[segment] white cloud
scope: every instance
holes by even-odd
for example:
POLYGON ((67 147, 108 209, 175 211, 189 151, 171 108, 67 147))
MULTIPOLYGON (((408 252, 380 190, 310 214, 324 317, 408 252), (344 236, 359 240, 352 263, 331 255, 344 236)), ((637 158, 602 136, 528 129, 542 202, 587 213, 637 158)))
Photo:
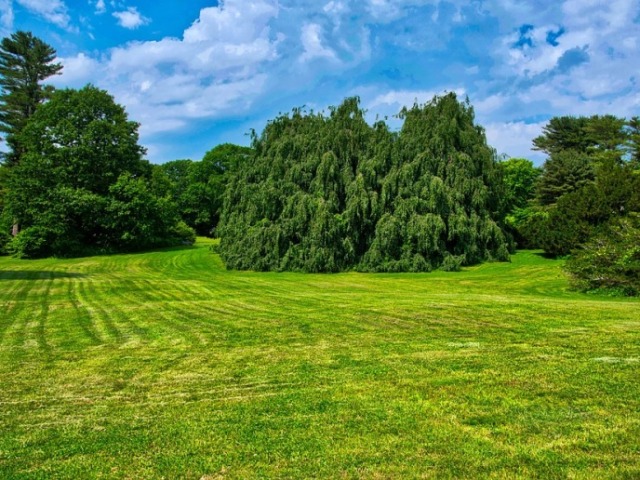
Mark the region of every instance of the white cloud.
POLYGON ((41 16, 46 20, 62 28, 69 28, 70 24, 70 19, 67 7, 63 0, 16 0, 16 2, 32 12, 41 16))
POLYGON ((399 90, 391 91, 378 95, 372 101, 368 102, 367 108, 371 110, 385 106, 391 106, 396 108, 395 114, 403 107, 410 107, 416 104, 423 104, 429 102, 437 95, 442 95, 447 92, 454 92, 459 97, 463 97, 466 91, 462 88, 456 88, 452 89, 428 90, 399 90))
POLYGON ((10 33, 13 27, 14 15, 13 13, 12 2, 11 0, 0 0, 0 33, 4 36, 10 33))
POLYGON ((301 42, 304 49, 304 52, 301 58, 302 61, 308 61, 315 58, 325 58, 334 60, 337 58, 335 52, 329 48, 323 45, 322 36, 322 29, 320 25, 312 23, 303 26, 301 36, 301 42))
POLYGON ((401 7, 397 5, 397 2, 393 0, 367 0, 367 6, 368 10, 371 15, 378 20, 387 21, 391 21, 397 18, 401 13, 401 7))
MULTIPOLYGON (((567 0, 560 3, 550 3, 543 9, 522 14, 505 13, 503 24, 510 24, 509 31, 499 39, 493 57, 495 66, 486 87, 493 91, 500 90, 507 100, 504 105, 493 105, 499 98, 488 96, 477 105, 483 117, 489 120, 487 134, 501 152, 532 157, 527 151, 538 124, 521 122, 523 118, 542 118, 561 115, 590 115, 608 113, 624 117, 636 115, 640 108, 637 66, 640 62, 638 27, 635 21, 640 13, 640 4, 635 0, 613 0, 606 2, 595 0, 567 0), (529 138, 527 148, 517 147, 529 138)), ((522 5, 531 5, 524 2, 517 2, 522 5)))
POLYGON ((493 113, 502 108, 509 100, 509 96, 502 94, 494 94, 480 100, 476 100, 473 104, 475 112, 480 115, 485 116, 489 116, 493 113))
MULTIPOLYGON (((569 49, 577 45, 573 43, 579 39, 575 38, 573 42, 567 41, 567 36, 559 39, 560 45, 554 46, 546 41, 547 32, 558 31, 560 27, 550 24, 532 28, 525 36, 516 30, 504 37, 501 42, 500 54, 503 65, 507 66, 512 72, 522 76, 530 76, 539 74, 553 69, 562 55, 569 49), (519 44, 520 40, 525 43, 519 44)), ((580 46, 584 45, 584 40, 589 40, 584 39, 580 46)))
POLYGON ((62 75, 50 78, 48 82, 57 85, 63 85, 67 87, 81 87, 97 78, 99 73, 103 68, 99 61, 89 57, 83 53, 81 53, 74 57, 58 57, 57 61, 63 64, 62 75))
POLYGON ((534 20, 540 23, 533 24, 531 19, 512 19, 511 33, 503 36, 496 54, 500 64, 508 68, 498 68, 506 75, 510 72, 519 76, 529 77, 554 71, 563 55, 572 50, 581 49, 589 54, 591 62, 590 73, 607 70, 606 65, 616 63, 611 51, 624 50, 626 54, 638 57, 638 51, 635 47, 635 36, 629 34, 638 30, 634 20, 640 12, 640 4, 633 0, 612 0, 608 2, 602 2, 598 0, 567 0, 552 11, 540 12, 534 20), (524 23, 531 24, 532 29, 522 36, 518 29, 524 23), (561 32, 554 42, 549 42, 547 35, 551 32, 561 32))
POLYGON ((507 154, 512 157, 521 157, 534 159, 540 164, 545 156, 531 150, 532 140, 542 133, 542 129, 546 122, 534 123, 517 122, 500 122, 485 124, 485 130, 488 144, 497 150, 497 154, 507 154))
POLYGON ((97 0, 95 3, 95 13, 98 14, 102 14, 106 12, 106 7, 105 0, 97 0))
POLYGON ((81 53, 74 57, 61 59, 65 67, 61 77, 53 80, 53 84, 79 86, 91 82, 109 91, 119 103, 125 105, 131 118, 141 123, 141 137, 145 142, 160 132, 180 130, 198 120, 217 118, 224 114, 244 112, 264 90, 267 79, 264 66, 277 58, 278 38, 272 39, 269 23, 279 12, 274 0, 258 0, 249 5, 243 0, 228 0, 219 6, 202 9, 199 18, 185 30, 181 39, 167 37, 157 41, 134 42, 113 49, 102 57, 93 58, 81 53))
POLYGON ((118 24, 123 27, 129 29, 136 29, 141 26, 150 23, 150 19, 146 18, 138 12, 136 7, 128 7, 126 11, 121 11, 113 12, 113 16, 118 20, 118 24))
POLYGON ((245 43, 265 34, 268 27, 268 22, 278 14, 277 2, 273 0, 255 0, 250 2, 238 0, 228 0, 217 7, 210 7, 202 9, 199 17, 184 33, 184 42, 191 43, 223 40, 236 44, 245 43))
POLYGON ((326 4, 323 8, 324 12, 333 16, 338 17, 344 14, 349 11, 349 7, 344 3, 345 2, 332 0, 326 4))
MULTIPOLYGON (((199 18, 178 37, 128 43, 96 56, 83 55, 63 59, 65 81, 76 85, 90 81, 108 90, 127 107, 132 118, 143 123, 143 136, 170 130, 193 129, 196 121, 245 116, 256 123, 295 105, 334 105, 347 95, 360 95, 371 115, 394 115, 404 106, 430 101, 443 85, 453 86, 456 93, 470 96, 480 124, 486 126, 490 141, 500 152, 536 158, 529 148, 545 119, 555 115, 607 113, 629 116, 640 111, 639 87, 640 33, 634 21, 640 13, 639 0, 562 0, 555 2, 507 0, 445 0, 226 0, 200 11, 199 18), (464 30, 464 22, 475 27, 464 30)), ((127 12, 125 5, 140 3, 123 0, 83 0, 99 10, 127 12)), ((0 0, 0 14, 10 14, 11 1, 0 0)), ((46 0, 48 5, 64 5, 62 0, 46 0)), ((21 0, 45 5, 45 0, 21 0)), ((137 24, 133 15, 129 26, 137 24)))

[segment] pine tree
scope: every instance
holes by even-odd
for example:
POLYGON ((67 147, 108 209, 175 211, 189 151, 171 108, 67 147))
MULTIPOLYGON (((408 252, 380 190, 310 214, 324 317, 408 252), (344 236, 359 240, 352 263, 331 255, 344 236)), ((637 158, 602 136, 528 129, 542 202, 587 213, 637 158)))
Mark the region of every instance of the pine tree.
POLYGON ((585 153, 572 150, 555 151, 545 162, 542 168, 542 174, 539 178, 537 186, 537 198, 541 205, 548 205, 555 204, 561 196, 580 189, 595 179, 595 173, 590 159, 585 153))
POLYGON ((11 151, 4 156, 4 163, 8 166, 13 166, 19 162, 23 152, 18 136, 24 127, 27 121, 34 113, 38 105, 42 103, 50 91, 51 87, 45 87, 40 83, 51 76, 59 73, 62 68, 61 64, 53 62, 56 56, 55 50, 50 46, 29 32, 18 31, 0 42, 0 86, 2 90, 0 97, 0 131, 7 134, 6 141, 11 151))

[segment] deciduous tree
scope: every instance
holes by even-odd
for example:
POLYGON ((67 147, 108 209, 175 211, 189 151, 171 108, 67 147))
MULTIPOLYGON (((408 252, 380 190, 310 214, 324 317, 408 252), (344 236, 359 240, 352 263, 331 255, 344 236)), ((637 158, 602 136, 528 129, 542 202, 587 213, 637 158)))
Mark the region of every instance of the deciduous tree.
POLYGON ((154 198, 145 185, 150 182, 151 166, 142 157, 144 150, 138 143, 137 123, 129 121, 123 107, 115 103, 108 93, 91 86, 78 90, 58 90, 32 116, 19 134, 24 153, 20 163, 10 169, 6 208, 12 218, 20 218, 23 229, 9 246, 16 255, 32 257, 51 255, 67 256, 100 251, 130 250, 178 242, 176 230, 168 227, 178 222, 177 213, 170 203, 154 198))

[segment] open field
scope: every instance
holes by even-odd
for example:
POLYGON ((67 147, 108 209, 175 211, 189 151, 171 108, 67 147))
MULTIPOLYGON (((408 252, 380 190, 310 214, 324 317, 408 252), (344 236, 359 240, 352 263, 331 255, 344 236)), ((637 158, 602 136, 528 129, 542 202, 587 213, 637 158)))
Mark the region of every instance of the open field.
POLYGON ((204 241, 195 247, 139 254, 64 260, 22 261, 0 258, 0 478, 411 478, 640 478, 640 301, 603 298, 569 293, 559 263, 526 251, 515 255, 511 264, 488 264, 456 273, 377 275, 356 273, 323 275, 227 272, 204 241))

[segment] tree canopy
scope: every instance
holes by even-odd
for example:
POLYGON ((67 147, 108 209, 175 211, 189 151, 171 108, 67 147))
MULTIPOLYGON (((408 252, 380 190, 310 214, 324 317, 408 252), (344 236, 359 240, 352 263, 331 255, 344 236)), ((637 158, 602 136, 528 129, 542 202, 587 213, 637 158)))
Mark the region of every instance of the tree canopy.
POLYGON ((551 154, 544 165, 537 187, 537 200, 541 206, 522 223, 521 233, 528 241, 542 248, 550 255, 571 255, 566 265, 576 287, 583 289, 605 289, 636 296, 640 291, 638 281, 637 220, 640 209, 640 172, 638 168, 638 118, 627 120, 610 115, 590 117, 560 117, 551 119, 542 136, 534 140, 534 144, 551 154))
POLYGON ((253 155, 251 148, 230 144, 222 144, 208 151, 201 161, 183 160, 177 160, 158 165, 154 173, 155 181, 163 195, 168 194, 174 201, 182 218, 186 224, 195 229, 199 235, 212 236, 218 224, 221 213, 225 188, 229 177, 235 170, 240 163, 245 161, 253 155))
POLYGON ((473 110, 468 103, 459 102, 454 94, 448 94, 424 105, 403 110, 404 125, 399 133, 392 133, 382 121, 370 127, 365 120, 357 98, 349 98, 326 115, 298 110, 269 122, 262 134, 254 139, 255 158, 241 164, 227 187, 219 232, 221 237, 220 252, 228 267, 242 269, 328 272, 352 269, 371 271, 427 271, 437 268, 451 269, 489 259, 508 259, 507 240, 500 226, 499 171, 493 150, 487 146, 483 129, 475 124, 473 110))
POLYGON ((193 237, 187 226, 180 226, 174 206, 169 200, 155 196, 150 189, 151 166, 142 157, 144 149, 138 145, 137 123, 129 121, 123 107, 115 103, 109 94, 90 85, 80 90, 59 90, 53 93, 49 101, 38 108, 18 135, 24 151, 21 161, 10 169, 5 204, 8 218, 18 218, 23 231, 10 242, 9 249, 19 256, 72 255, 96 251, 116 251, 146 248, 179 242, 193 237))

